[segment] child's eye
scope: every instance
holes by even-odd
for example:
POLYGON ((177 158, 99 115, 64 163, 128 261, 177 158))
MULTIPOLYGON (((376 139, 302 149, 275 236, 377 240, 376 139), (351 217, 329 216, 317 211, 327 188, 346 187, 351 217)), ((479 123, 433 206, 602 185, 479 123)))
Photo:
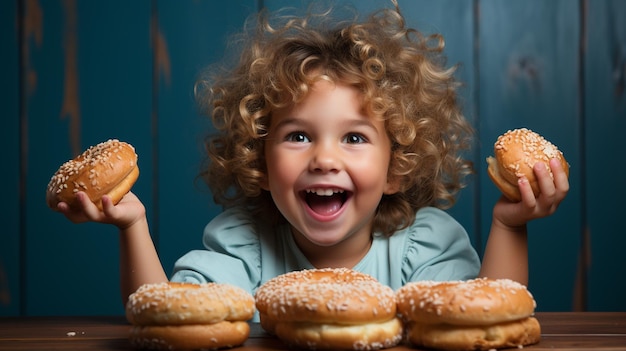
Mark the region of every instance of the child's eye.
POLYGON ((287 135, 285 139, 287 141, 299 143, 303 143, 308 142, 310 141, 306 134, 302 132, 292 132, 287 135))
POLYGON ((345 138, 345 142, 349 144, 358 144, 367 142, 367 139, 361 135, 359 134, 353 133, 349 133, 345 138))

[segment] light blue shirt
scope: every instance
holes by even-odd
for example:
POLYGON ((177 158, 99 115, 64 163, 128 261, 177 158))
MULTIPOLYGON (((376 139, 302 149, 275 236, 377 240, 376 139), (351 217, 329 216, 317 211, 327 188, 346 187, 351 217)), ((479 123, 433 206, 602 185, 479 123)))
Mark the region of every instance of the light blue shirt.
MULTIPOLYGON (((258 223, 249 212, 241 208, 232 208, 220 214, 206 226, 202 240, 207 250, 193 250, 183 256, 175 263, 172 281, 199 283, 210 282, 228 283, 242 288, 254 295, 257 288, 271 278, 291 271, 314 268, 297 246, 287 224, 275 227, 268 227, 258 223)), ((374 233, 371 249, 353 269, 371 275, 384 284, 396 290, 408 282, 423 280, 462 280, 476 278, 480 268, 480 261, 463 227, 444 211, 430 207, 419 209, 412 225, 387 237, 374 233)), ((258 322, 258 314, 254 317, 258 322)))

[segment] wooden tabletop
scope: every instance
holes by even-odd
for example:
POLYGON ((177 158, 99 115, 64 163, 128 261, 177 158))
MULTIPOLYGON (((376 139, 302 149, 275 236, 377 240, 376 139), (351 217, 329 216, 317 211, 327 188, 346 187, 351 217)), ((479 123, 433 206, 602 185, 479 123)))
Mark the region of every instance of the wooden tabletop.
MULTIPOLYGON (((124 317, 8 317, 0 318, 0 350, 132 350, 127 338, 129 326, 124 317)), ((626 350, 626 312, 540 312, 536 314, 542 329, 542 338, 539 344, 526 347, 525 349, 536 350, 626 350)), ((258 324, 251 324, 251 336, 243 346, 233 349, 233 351, 249 350, 284 350, 288 349, 281 341, 265 333, 258 324)), ((386 350, 419 350, 406 346, 400 346, 386 350)))

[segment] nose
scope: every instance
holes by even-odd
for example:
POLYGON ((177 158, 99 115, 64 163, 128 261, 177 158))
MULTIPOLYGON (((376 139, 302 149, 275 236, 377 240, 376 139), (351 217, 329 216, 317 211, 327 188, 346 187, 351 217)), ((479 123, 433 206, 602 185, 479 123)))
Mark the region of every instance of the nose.
POLYGON ((312 151, 312 156, 310 160, 309 167, 309 171, 317 173, 323 173, 336 172, 340 170, 342 162, 339 150, 328 143, 320 143, 315 146, 312 151))

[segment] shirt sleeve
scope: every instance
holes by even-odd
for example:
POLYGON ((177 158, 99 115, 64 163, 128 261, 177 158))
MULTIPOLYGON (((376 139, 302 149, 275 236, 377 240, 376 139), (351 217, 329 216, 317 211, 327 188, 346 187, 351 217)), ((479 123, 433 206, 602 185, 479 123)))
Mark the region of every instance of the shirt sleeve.
POLYGON ((178 259, 175 264, 171 281, 199 283, 209 282, 228 283, 242 288, 251 293, 258 287, 260 280, 261 255, 260 242, 252 217, 248 212, 240 208, 234 208, 225 211, 216 217, 204 228, 203 243, 207 250, 193 250, 178 259))
POLYGON ((463 280, 476 278, 480 269, 480 261, 478 255, 473 247, 465 230, 457 221, 444 211, 430 207, 418 211, 414 222, 408 229, 407 242, 405 246, 404 260, 402 264, 402 272, 407 282, 425 280, 447 281, 452 280, 463 280))

